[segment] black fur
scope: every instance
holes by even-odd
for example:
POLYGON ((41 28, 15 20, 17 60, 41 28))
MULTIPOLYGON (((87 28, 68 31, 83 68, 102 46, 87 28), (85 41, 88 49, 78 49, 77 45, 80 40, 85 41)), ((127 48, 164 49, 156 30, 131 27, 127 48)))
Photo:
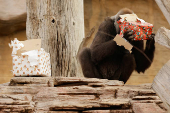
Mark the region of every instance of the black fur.
MULTIPOLYGON (((126 83, 133 71, 136 70, 138 73, 143 72, 148 68, 151 64, 146 57, 137 50, 134 48, 132 49, 132 53, 131 53, 122 46, 118 46, 115 41, 113 41, 114 37, 117 35, 116 30, 115 24, 115 20, 110 18, 106 18, 104 22, 101 23, 93 41, 90 47, 91 48, 84 48, 81 52, 79 58, 83 73, 85 77, 93 78, 97 78, 113 80, 118 80, 122 81, 126 83)), ((154 39, 154 35, 152 35, 152 39, 147 41, 145 51, 143 48, 143 41, 133 41, 129 38, 133 36, 128 34, 130 34, 130 32, 129 32, 124 35, 124 36, 130 43, 137 47, 141 50, 148 56, 151 61, 153 60, 155 47, 154 44, 155 43, 154 39)))

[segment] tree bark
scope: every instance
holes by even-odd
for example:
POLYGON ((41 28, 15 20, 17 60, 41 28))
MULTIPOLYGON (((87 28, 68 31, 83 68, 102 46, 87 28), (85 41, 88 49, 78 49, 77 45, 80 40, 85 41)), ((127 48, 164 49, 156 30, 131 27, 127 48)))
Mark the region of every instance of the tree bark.
POLYGON ((170 35, 170 30, 165 28, 166 27, 160 27, 157 32, 155 38, 155 42, 159 43, 161 45, 166 47, 170 49, 170 37, 169 33, 170 35))
POLYGON ((155 0, 155 1, 161 10, 168 22, 170 25, 170 1, 168 0, 155 0))
POLYGON ((26 31, 27 39, 34 39, 41 38, 42 40, 42 46, 45 50, 46 51, 50 53, 51 57, 52 72, 52 76, 72 77, 75 76, 77 77, 82 76, 80 67, 78 65, 78 61, 77 63, 76 57, 79 46, 81 42, 84 37, 84 15, 83 4, 83 0, 27 0, 27 16, 26 31))
POLYGON ((170 88, 169 84, 170 80, 170 73, 169 75, 170 71, 170 59, 161 69, 155 77, 153 81, 152 86, 153 89, 163 102, 168 111, 167 113, 170 113, 170 88))
MULTIPOLYGON (((170 59, 160 70, 155 77, 153 81, 152 86, 153 89, 163 102, 168 111, 167 113, 170 113, 170 89, 169 85, 170 79, 170 59)), ((166 47, 170 49, 170 38, 169 33, 170 35, 170 30, 165 28, 166 27, 163 27, 159 28, 157 32, 155 37, 155 41, 161 45, 166 47)))

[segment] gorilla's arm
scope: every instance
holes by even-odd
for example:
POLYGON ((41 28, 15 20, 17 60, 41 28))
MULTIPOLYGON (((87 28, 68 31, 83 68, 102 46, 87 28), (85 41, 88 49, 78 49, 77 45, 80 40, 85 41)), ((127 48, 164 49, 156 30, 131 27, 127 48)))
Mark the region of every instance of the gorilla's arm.
MULTIPOLYGON (((135 58, 136 64, 136 70, 138 73, 143 72, 148 68, 149 68, 152 62, 149 61, 142 53, 137 50, 138 49, 133 48, 132 51, 132 55, 133 53, 135 58)), ((151 61, 153 61, 155 48, 155 44, 154 35, 152 35, 150 40, 147 40, 146 44, 146 48, 145 48, 144 52, 148 57, 151 61)), ((137 47, 142 50, 140 43, 140 41, 133 41, 133 45, 137 47)))
POLYGON ((117 45, 115 41, 111 40, 106 42, 105 42, 95 46, 96 47, 91 48, 91 57, 92 61, 96 64, 102 60, 103 59, 114 54, 117 49, 117 45))
POLYGON ((149 40, 147 40, 146 45, 146 47, 144 51, 143 44, 143 40, 139 41, 135 41, 133 40, 134 38, 133 34, 132 36, 133 32, 130 30, 128 30, 128 31, 124 33, 124 38, 128 40, 131 44, 139 49, 144 53, 146 54, 146 56, 151 60, 149 61, 140 51, 133 47, 132 50, 132 54, 134 55, 136 63, 136 70, 138 73, 143 72, 148 68, 149 68, 152 62, 154 57, 155 45, 155 39, 154 41, 155 34, 152 34, 149 40))

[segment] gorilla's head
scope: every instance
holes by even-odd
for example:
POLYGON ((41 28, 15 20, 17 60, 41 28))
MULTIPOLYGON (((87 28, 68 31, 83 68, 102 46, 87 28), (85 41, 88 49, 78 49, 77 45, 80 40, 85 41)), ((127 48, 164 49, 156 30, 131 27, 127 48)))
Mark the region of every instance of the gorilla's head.
POLYGON ((113 21, 114 19, 114 23, 116 30, 117 34, 121 33, 120 32, 119 26, 117 22, 120 18, 119 15, 129 14, 133 14, 134 12, 131 10, 127 8, 125 8, 121 9, 116 15, 110 17, 113 21))

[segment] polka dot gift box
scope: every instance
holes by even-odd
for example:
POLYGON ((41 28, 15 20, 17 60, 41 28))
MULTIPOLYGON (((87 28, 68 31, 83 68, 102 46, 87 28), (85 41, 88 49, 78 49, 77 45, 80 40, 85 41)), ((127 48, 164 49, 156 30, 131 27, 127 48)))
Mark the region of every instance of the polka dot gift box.
POLYGON ((13 65, 13 75, 16 76, 51 76, 51 70, 50 57, 49 53, 45 52, 46 51, 42 48, 41 47, 41 39, 34 39, 23 41, 18 41, 16 37, 9 45, 12 49, 13 65))
POLYGON ((136 14, 127 14, 125 15, 120 15, 121 19, 118 21, 117 22, 119 25, 120 30, 120 34, 123 38, 124 31, 125 32, 129 29, 131 29, 133 32, 134 37, 135 35, 134 40, 145 40, 149 39, 149 38, 152 33, 153 25, 144 21, 144 20, 138 18, 136 14))

